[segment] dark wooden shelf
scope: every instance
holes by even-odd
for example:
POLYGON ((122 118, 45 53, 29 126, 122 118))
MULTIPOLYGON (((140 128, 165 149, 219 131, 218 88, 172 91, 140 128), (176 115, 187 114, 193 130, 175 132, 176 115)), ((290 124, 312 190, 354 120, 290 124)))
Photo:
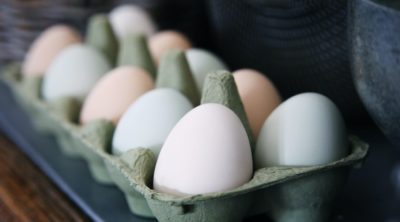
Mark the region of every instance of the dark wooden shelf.
POLYGON ((88 218, 74 205, 70 201, 48 178, 36 165, 22 152, 17 147, 17 146, 7 139, 4 135, 0 134, 0 161, 1 165, 0 170, 0 221, 77 221, 88 221, 88 218))

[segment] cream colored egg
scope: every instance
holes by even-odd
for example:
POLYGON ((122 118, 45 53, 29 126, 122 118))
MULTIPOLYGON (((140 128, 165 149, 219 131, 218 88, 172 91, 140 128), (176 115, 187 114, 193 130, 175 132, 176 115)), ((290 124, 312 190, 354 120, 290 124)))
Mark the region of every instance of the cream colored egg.
POLYGON ((135 5, 131 4, 125 4, 117 7, 112 10, 109 15, 109 19, 112 27, 118 38, 122 39, 132 34, 143 34, 147 36, 151 36, 155 31, 156 27, 150 16, 146 11, 139 7, 135 5))
POLYGON ((190 48, 192 44, 191 43, 188 38, 181 33, 174 31, 161 31, 163 32, 159 32, 149 38, 149 48, 153 57, 154 60, 158 65, 161 59, 161 58, 164 54, 166 52, 171 49, 178 49, 185 50, 190 48))
POLYGON ((73 44, 82 42, 81 36, 76 30, 71 27, 64 25, 56 25, 48 28, 38 36, 31 46, 25 57, 24 62, 22 66, 22 74, 25 76, 39 76, 45 74, 48 68, 53 61, 56 56, 65 48, 73 44))
POLYGON ((154 83, 149 73, 141 68, 130 66, 122 66, 111 71, 99 80, 89 94, 84 103, 80 116, 80 122, 83 124, 96 119, 106 119, 111 121, 115 124, 117 124, 122 115, 133 102, 142 95, 153 88, 154 88, 154 83))
POLYGON ((208 103, 197 107, 185 115, 176 125, 168 136, 162 148, 157 161, 155 170, 153 184, 155 190, 180 196, 203 194, 226 191, 241 186, 251 179, 253 171, 253 166, 251 150, 248 138, 245 130, 240 120, 233 111, 223 105, 212 103, 208 103))
POLYGON ((243 103, 246 114, 251 128, 255 138, 257 138, 262 126, 264 122, 270 114, 281 102, 281 98, 276 88, 270 80, 261 73, 255 70, 249 69, 242 69, 234 72, 233 74, 238 90, 241 99, 243 103))
POLYGON ((303 93, 290 98, 275 109, 264 123, 257 142, 255 154, 255 160, 257 168, 272 166, 309 166, 322 164, 326 164, 344 157, 348 154, 348 144, 345 123, 338 109, 332 101, 323 95, 315 93, 303 93))

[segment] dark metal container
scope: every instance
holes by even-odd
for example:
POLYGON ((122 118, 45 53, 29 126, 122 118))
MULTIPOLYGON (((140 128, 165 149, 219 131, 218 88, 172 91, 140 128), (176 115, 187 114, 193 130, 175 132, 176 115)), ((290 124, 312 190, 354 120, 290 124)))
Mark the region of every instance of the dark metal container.
POLYGON ((371 115, 385 135, 398 146, 400 146, 400 34, 400 2, 393 0, 382 0, 378 1, 364 0, 353 0, 350 4, 350 21, 349 31, 352 44, 351 50, 353 75, 358 92, 371 115))
POLYGON ((237 0, 210 0, 209 3, 211 32, 219 53, 232 69, 247 67, 258 69, 267 75, 276 84, 282 95, 286 98, 298 93, 311 91, 321 93, 327 96, 336 103, 348 121, 353 122, 362 122, 367 119, 367 115, 355 90, 350 72, 349 49, 347 34, 347 0, 251 0, 247 1, 237 0))

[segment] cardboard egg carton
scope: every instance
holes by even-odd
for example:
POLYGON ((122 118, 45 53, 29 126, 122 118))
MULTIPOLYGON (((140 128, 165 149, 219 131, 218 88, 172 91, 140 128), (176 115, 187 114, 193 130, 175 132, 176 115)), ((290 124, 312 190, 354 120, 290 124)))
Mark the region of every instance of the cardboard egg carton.
MULTIPOLYGON (((109 184, 115 184, 124 194, 132 212, 138 215, 146 217, 156 217, 159 221, 184 222, 195 221, 214 222, 225 222, 241 221, 248 216, 266 213, 270 215, 275 221, 284 222, 294 221, 299 222, 325 221, 329 219, 331 207, 336 195, 344 185, 349 171, 354 167, 359 166, 366 156, 369 146, 354 136, 349 136, 350 154, 344 158, 328 164, 305 167, 269 167, 256 170, 252 178, 248 183, 226 192, 222 192, 184 197, 178 197, 168 194, 158 192, 152 189, 152 180, 156 159, 154 155, 149 149, 143 148, 133 149, 119 156, 111 155, 110 148, 114 127, 111 122, 104 120, 97 120, 82 126, 75 123, 79 114, 80 104, 72 98, 63 98, 51 103, 44 102, 40 97, 41 77, 21 79, 19 64, 14 64, 7 67, 3 74, 3 79, 10 87, 21 105, 30 116, 36 128, 44 133, 53 134, 57 139, 63 152, 69 156, 84 158, 87 162, 94 179, 100 183, 109 184)), ((244 113, 232 76, 227 73, 216 73, 209 76, 207 85, 202 98, 202 103, 211 102, 220 103, 232 109, 243 120, 244 113)))

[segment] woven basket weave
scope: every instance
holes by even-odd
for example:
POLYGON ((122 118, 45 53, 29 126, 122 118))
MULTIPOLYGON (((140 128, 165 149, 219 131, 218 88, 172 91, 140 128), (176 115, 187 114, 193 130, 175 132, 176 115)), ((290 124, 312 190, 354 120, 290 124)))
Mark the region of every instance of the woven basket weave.
POLYGON ((0 7, 0 62, 6 62, 16 60, 22 60, 31 42, 38 36, 41 31, 50 26, 57 23, 62 23, 71 25, 83 31, 87 18, 94 13, 109 10, 114 2, 113 0, 93 0, 89 1, 73 0, 3 0, 0 7))

